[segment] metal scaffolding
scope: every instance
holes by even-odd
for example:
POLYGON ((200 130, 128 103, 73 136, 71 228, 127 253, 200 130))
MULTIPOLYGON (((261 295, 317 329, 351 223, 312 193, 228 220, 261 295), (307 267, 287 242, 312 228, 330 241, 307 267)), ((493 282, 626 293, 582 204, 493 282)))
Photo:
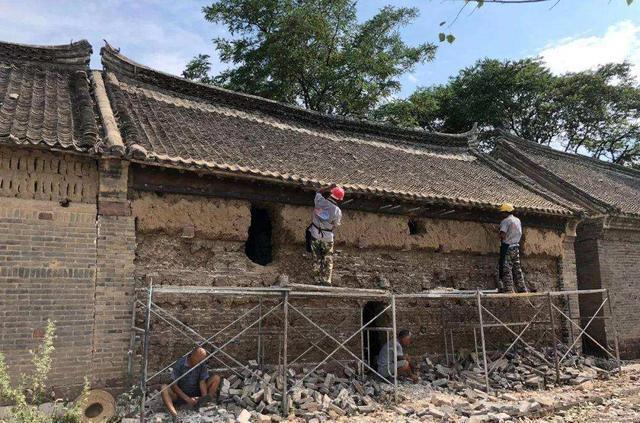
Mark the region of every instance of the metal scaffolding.
MULTIPOLYGON (((365 355, 365 332, 381 331, 393 339, 397 339, 397 324, 396 303, 406 300, 435 301, 460 300, 476 306, 478 323, 454 322, 455 326, 472 328, 477 358, 481 351, 485 390, 490 391, 489 376, 496 368, 489 366, 486 332, 488 328, 502 328, 515 338, 499 358, 505 357, 519 342, 556 370, 556 379, 560 377, 559 367, 567 355, 582 337, 587 337, 608 355, 615 359, 620 372, 620 364, 615 316, 607 289, 529 293, 498 293, 494 290, 482 291, 433 291, 414 294, 395 294, 385 290, 327 287, 293 284, 269 287, 210 287, 188 286, 154 286, 152 277, 147 276, 146 301, 135 300, 128 370, 132 373, 136 334, 142 337, 142 359, 140 377, 141 401, 140 422, 144 422, 145 405, 195 369, 194 367, 153 395, 148 397, 148 386, 174 364, 176 360, 153 374, 148 375, 149 351, 152 316, 167 324, 197 346, 207 346, 211 351, 204 361, 215 360, 223 365, 222 369, 239 375, 239 369, 254 375, 254 371, 224 349, 252 328, 257 326, 257 361, 262 367, 264 350, 263 323, 268 316, 275 317, 281 324, 280 348, 282 353, 277 368, 282 381, 282 411, 287 414, 289 407, 289 393, 329 360, 341 366, 346 365, 334 357, 341 350, 357 365, 361 376, 367 371, 396 388, 398 383, 397 371, 387 372, 394 377, 386 377, 370 366, 370 337, 366 336, 367 346, 365 355), (216 333, 205 337, 153 301, 156 294, 199 294, 217 297, 249 297, 259 302, 216 333), (341 340, 330 332, 337 327, 326 328, 309 317, 301 307, 292 304, 292 300, 312 298, 368 300, 376 300, 386 304, 374 317, 365 322, 361 305, 358 329, 341 340), (584 318, 569 315, 553 303, 552 299, 582 295, 602 295, 604 300, 582 328, 576 321, 584 318), (524 321, 504 321, 488 308, 486 302, 490 300, 511 299, 528 302, 534 310, 532 317, 524 321), (545 333, 551 331, 554 351, 552 364, 536 348, 524 339, 525 332, 535 325, 545 326, 545 333), (615 355, 586 332, 595 319, 612 319, 615 342, 615 355), (289 368, 312 350, 320 352, 324 358, 292 385, 288 382, 289 368), (579 335, 571 340, 571 345, 561 358, 557 348, 555 314, 569 322, 569 326, 579 330, 579 335), (297 333, 311 346, 289 363, 288 352, 290 329, 297 333), (322 338, 314 341, 288 323, 293 316, 297 316, 321 334, 322 338), (216 338, 249 316, 253 316, 251 323, 242 327, 234 336, 222 343, 216 338), (135 326, 135 306, 145 307, 144 329, 135 326), (376 319, 390 312, 391 327, 381 328, 371 327, 376 319), (346 346, 360 335, 360 357, 346 346), (331 352, 319 345, 328 339, 336 346, 331 352), (277 302, 273 307, 264 308, 263 299, 270 299, 277 302), (598 315, 608 302, 609 316, 598 315), (543 300, 543 304, 536 306, 530 301, 538 299, 543 300), (548 313, 548 319, 540 321, 538 316, 548 313), (522 327, 519 332, 511 328, 522 327), (476 334, 480 333, 479 344, 476 334)), ((447 327, 443 316, 444 351, 448 361, 448 347, 454 353, 452 329, 447 340, 447 327)), ((394 342, 393 369, 397 369, 397 350, 394 342)))

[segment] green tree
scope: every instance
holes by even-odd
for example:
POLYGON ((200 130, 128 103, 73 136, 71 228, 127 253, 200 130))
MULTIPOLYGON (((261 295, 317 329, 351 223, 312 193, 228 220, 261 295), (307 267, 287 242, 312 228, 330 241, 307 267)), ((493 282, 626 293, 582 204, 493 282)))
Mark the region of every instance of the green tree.
POLYGON ((640 164, 640 88, 631 73, 630 64, 625 63, 604 65, 593 71, 586 71, 562 76, 558 85, 559 120, 562 132, 557 136, 562 139, 566 151, 587 152, 595 157, 621 164, 640 164))
POLYGON ((211 69, 210 56, 205 54, 199 54, 189 62, 188 62, 185 69, 182 73, 182 76, 187 79, 207 84, 211 84, 215 81, 209 76, 211 69))
POLYGON ((383 106, 374 113, 374 117, 380 120, 401 124, 413 120, 426 129, 454 132, 466 131, 477 122, 483 139, 490 139, 496 129, 506 129, 520 136, 541 143, 549 143, 558 131, 557 110, 554 100, 556 78, 536 59, 524 59, 516 61, 502 61, 491 59, 483 59, 472 66, 464 69, 446 85, 419 89, 408 98, 408 103, 401 106, 391 103, 383 106), (397 115, 398 112, 409 114, 412 118, 397 115))
POLYGON ((447 104, 450 91, 447 86, 436 86, 427 88, 419 88, 406 99, 398 99, 383 104, 373 111, 371 116, 372 120, 378 120, 395 126, 420 128, 433 131, 439 131, 443 130, 444 120, 443 104, 447 104))
MULTIPOLYGON (((224 24, 231 34, 230 38, 216 38, 214 42, 222 61, 234 65, 212 78, 213 82, 230 89, 253 94, 279 101, 301 105, 309 109, 330 114, 364 116, 382 99, 396 93, 400 88, 398 77, 418 64, 433 58, 436 48, 433 44, 427 43, 409 47, 401 38, 399 29, 411 23, 418 15, 417 9, 385 7, 369 20, 360 23, 356 20, 356 0, 220 0, 203 9, 207 21, 224 24)), ((186 77, 208 82, 208 57, 201 55, 191 61, 184 73, 186 77)))
POLYGON ((633 76, 629 64, 608 64, 594 70, 557 76, 552 75, 537 58, 514 61, 502 61, 485 59, 462 71, 445 85, 419 89, 405 100, 396 100, 381 106, 371 114, 374 119, 398 125, 450 132, 467 131, 474 123, 478 123, 480 138, 490 146, 497 129, 507 130, 523 138, 542 144, 561 145, 565 151, 584 153, 620 164, 640 165, 640 88, 633 76))

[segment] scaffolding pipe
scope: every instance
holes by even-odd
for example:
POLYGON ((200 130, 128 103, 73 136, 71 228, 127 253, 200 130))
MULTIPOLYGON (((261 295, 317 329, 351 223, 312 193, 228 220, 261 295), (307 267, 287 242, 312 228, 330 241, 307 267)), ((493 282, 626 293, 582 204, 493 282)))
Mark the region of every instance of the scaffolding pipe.
MULTIPOLYGON (((199 344, 197 341, 192 338, 188 338, 193 341, 195 345, 201 346, 206 345, 210 345, 214 350, 214 354, 210 357, 214 358, 224 365, 227 365, 219 358, 214 355, 218 353, 221 353, 237 365, 242 367, 246 370, 253 374, 257 373, 243 364, 228 353, 224 351, 214 344, 212 341, 208 340, 203 336, 184 323, 167 311, 152 302, 152 306, 154 306, 175 322, 186 329, 190 333, 201 339, 203 342, 199 344)), ((169 324, 171 324, 156 311, 152 310, 156 315, 169 324)), ((183 331, 182 333, 186 335, 183 331)))
MULTIPOLYGON (((364 340, 365 332, 364 330, 360 333, 361 353, 361 358, 363 362, 364 360, 364 340)), ((364 327, 364 315, 363 317, 364 310, 362 306, 360 308, 360 327, 364 327)), ((364 366, 360 365, 359 364, 359 369, 360 377, 364 377, 364 366)), ((367 333, 367 336, 369 336, 369 333, 367 333)))
POLYGON ((483 315, 482 310, 483 308, 481 302, 481 293, 478 289, 476 299, 479 318, 479 322, 481 339, 481 343, 483 356, 485 383, 487 394, 490 391, 488 375, 488 369, 486 348, 485 339, 483 320, 483 315))
MULTIPOLYGON (((257 306, 251 309, 243 314, 232 322, 227 325, 206 339, 205 342, 209 343, 208 342, 213 339, 244 318, 250 314, 255 310, 257 306)), ((182 357, 179 357, 166 366, 162 369, 156 372, 155 374, 148 378, 149 381, 153 379, 174 365, 182 357)), ((204 345, 204 342, 199 344, 200 345, 204 345)), ((232 370, 233 372, 233 368, 229 368, 232 370)), ((143 303, 137 301, 141 304, 143 303)))
POLYGON ((616 357, 617 364, 619 375, 621 372, 621 364, 619 350, 619 340, 617 328, 617 322, 612 304, 610 296, 610 292, 607 288, 606 292, 609 305, 609 310, 612 321, 614 333, 614 338, 616 357))
POLYGON ((551 337, 553 345, 554 362, 556 374, 556 383, 560 383, 560 373, 558 355, 556 339, 555 325, 555 321, 553 313, 552 302, 551 297, 549 294, 547 297, 548 312, 549 312, 551 328, 551 337))
POLYGON ((134 349, 135 348, 136 332, 144 333, 144 331, 139 328, 135 327, 136 311, 136 306, 137 302, 134 297, 134 301, 132 303, 131 321, 131 325, 132 333, 130 339, 130 344, 128 353, 127 374, 128 378, 132 378, 133 372, 133 361, 135 352, 134 349))
MULTIPOLYGON (((149 398, 149 400, 156 398, 159 395, 165 390, 168 389, 177 383, 183 378, 195 370, 199 366, 194 366, 196 367, 192 367, 179 377, 175 379, 167 385, 162 389, 149 398)), ((222 345, 223 346, 218 347, 219 351, 223 349, 250 329, 257 324, 257 320, 252 323, 244 328, 237 334, 222 345)), ((265 314, 260 320, 265 318, 275 311, 276 309, 280 307, 281 303, 278 303, 265 314)), ((207 361, 217 353, 214 351, 206 356, 203 360, 203 363, 207 361)))
POLYGON ((140 379, 141 394, 140 423, 144 423, 145 419, 146 386, 148 367, 148 356, 151 312, 151 307, 153 292, 153 278, 148 277, 149 281, 148 288, 148 292, 146 310, 146 314, 145 329, 143 345, 143 358, 141 380, 140 379))
POLYGON ((397 354, 397 336, 396 313, 396 308, 395 295, 392 295, 391 300, 391 306, 393 330, 393 335, 392 339, 393 345, 393 353, 394 357, 393 361, 394 365, 393 379, 394 387, 394 398, 397 403, 397 381, 398 377, 397 354))
MULTIPOLYGON (((261 353, 262 345, 262 322, 260 319, 258 326, 257 348, 257 362, 260 369, 262 369, 261 353)), ((259 317, 263 316, 262 315, 262 298, 259 298, 259 305, 258 303, 259 311, 259 317)))
MULTIPOLYGON (((585 336, 589 338, 593 342, 603 351, 615 360, 616 356, 610 352, 604 347, 601 344, 585 331, 581 331, 577 338, 575 342, 581 337, 579 336, 585 336)), ((577 329, 582 329, 567 316, 557 307, 553 305, 554 308, 573 325, 575 325, 577 329)), ((601 306, 602 307, 607 300, 605 299, 601 306)), ((571 347, 567 352, 571 351, 571 347)), ((560 361, 561 361, 565 358, 563 357, 560 361)), ((592 319, 596 316, 594 315, 592 319)))
POLYGON ((289 411, 288 396, 288 367, 287 358, 288 336, 288 318, 289 296, 289 292, 284 292, 283 295, 283 381, 282 404, 282 408, 284 415, 288 415, 289 411))
POLYGON ((581 331, 580 333, 574 342, 570 347, 566 353, 561 357, 560 361, 562 362, 583 334, 586 334, 586 331, 592 322, 593 322, 594 318, 600 311, 608 300, 608 296, 601 304, 596 311, 593 316, 581 331))
MULTIPOLYGON (((296 384, 296 386, 300 384, 309 376, 323 364, 333 357, 333 355, 341 349, 343 349, 346 353, 350 355, 359 362, 361 362, 357 355, 344 346, 359 333, 365 329, 364 327, 359 328, 356 332, 351 335, 344 341, 342 343, 313 321, 294 306, 290 305, 293 310, 331 340, 338 344, 338 347, 333 350, 324 360, 319 363, 305 375, 296 384)), ((363 363, 364 366, 382 379, 391 384, 390 381, 366 363, 363 363)), ((386 307, 368 322, 365 325, 375 321, 380 316, 390 309, 391 305, 386 307)))

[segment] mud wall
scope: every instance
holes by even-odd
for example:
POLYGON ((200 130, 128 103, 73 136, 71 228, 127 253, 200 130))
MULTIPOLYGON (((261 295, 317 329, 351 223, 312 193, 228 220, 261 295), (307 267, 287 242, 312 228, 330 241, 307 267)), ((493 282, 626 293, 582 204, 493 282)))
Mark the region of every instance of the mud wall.
MULTIPOLYGON (((145 275, 155 274, 154 281, 160 284, 222 286, 268 286, 274 284, 280 275, 287 275, 291 282, 312 283, 310 258, 304 250, 304 230, 308 223, 312 208, 268 203, 253 204, 268 211, 271 220, 273 261, 265 267, 254 263, 245 255, 245 244, 251 220, 251 203, 247 201, 168 194, 134 193, 131 206, 136 220, 136 275, 138 284, 143 284, 145 275)), ((387 280, 395 292, 416 292, 437 287, 448 287, 460 289, 494 288, 497 269, 497 225, 449 220, 417 219, 417 233, 411 235, 407 217, 345 211, 342 225, 337 232, 334 286, 377 288, 381 279, 387 280)), ((437 301, 425 302, 408 301, 398 304, 398 325, 412 330, 415 335, 413 354, 441 353, 443 349, 442 319, 468 320, 475 311, 473 303, 449 304, 445 307, 437 301)), ((214 300, 204 295, 159 297, 159 304, 166 306, 179 318, 203 330, 203 335, 209 336, 257 304, 255 299, 236 299, 214 300)), ((528 279, 540 289, 556 289, 560 278, 559 265, 563 252, 563 235, 553 231, 536 228, 525 228, 523 265, 528 279)), ((310 301, 299 309, 332 333, 338 328, 344 338, 356 330, 360 322, 360 309, 367 301, 310 301)), ((166 364, 189 348, 190 341, 172 336, 170 328, 158 321, 151 349, 155 367, 166 364)), ((261 339, 266 360, 273 363, 280 357, 279 345, 281 321, 279 309, 264 322, 261 339)), ((317 340, 323 336, 294 312, 290 312, 295 329, 290 348, 290 361, 312 345, 304 336, 317 340)), ((250 359, 257 357, 257 326, 229 347, 234 356, 250 359)), ((508 308, 496 307, 495 313, 506 318, 517 317, 519 304, 508 308)), ((357 336, 351 342, 351 349, 359 354, 361 337, 357 336)), ((473 345, 473 335, 468 333, 462 335, 464 346, 473 345)), ((302 360, 316 361, 320 355, 312 352, 302 360)), ((330 351, 332 344, 325 339, 319 346, 330 351)), ((230 332, 219 336, 219 345, 231 336, 230 332)), ((276 303, 264 301, 263 311, 276 303)), ((347 354, 338 354, 337 358, 348 359, 347 354)), ((251 323, 247 318, 239 326, 251 323)))

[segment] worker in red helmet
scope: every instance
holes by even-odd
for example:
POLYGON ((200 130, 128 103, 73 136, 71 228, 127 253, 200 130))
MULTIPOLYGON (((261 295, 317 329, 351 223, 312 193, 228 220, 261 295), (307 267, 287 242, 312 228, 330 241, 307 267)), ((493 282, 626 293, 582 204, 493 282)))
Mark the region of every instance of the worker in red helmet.
POLYGON ((342 213, 338 205, 344 199, 345 193, 344 189, 339 186, 333 184, 330 186, 322 188, 315 194, 315 203, 312 222, 307 230, 310 240, 310 249, 313 257, 313 261, 315 282, 321 285, 331 285, 333 265, 334 241, 334 228, 341 224, 342 213))

